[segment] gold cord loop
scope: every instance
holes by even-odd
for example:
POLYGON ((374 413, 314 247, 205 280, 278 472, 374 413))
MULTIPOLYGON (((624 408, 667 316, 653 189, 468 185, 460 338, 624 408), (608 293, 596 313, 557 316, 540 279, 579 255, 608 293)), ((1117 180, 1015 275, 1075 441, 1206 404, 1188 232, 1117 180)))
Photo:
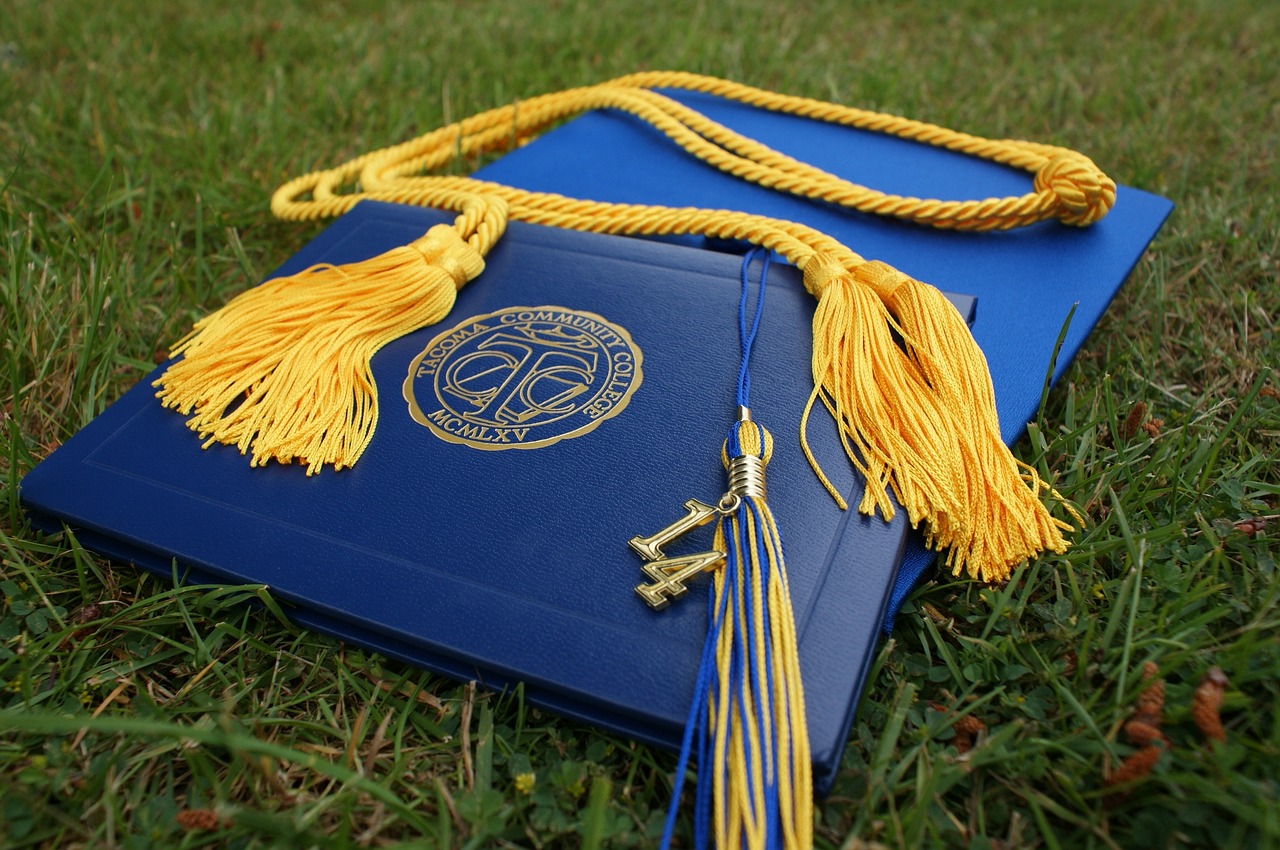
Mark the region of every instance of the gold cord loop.
MULTIPOLYGON (((604 83, 539 96, 472 116, 398 145, 361 155, 335 168, 304 175, 281 186, 272 198, 273 213, 292 220, 337 215, 362 198, 458 208, 452 204, 425 198, 428 185, 462 185, 453 178, 425 176, 460 157, 503 151, 532 137, 556 122, 591 109, 611 108, 629 112, 657 128, 694 157, 737 177, 778 191, 827 202, 869 214, 891 217, 939 228, 972 231, 1013 228, 1056 217, 1069 224, 1084 225, 1099 220, 1114 202, 1115 186, 1089 159, 1072 151, 1023 141, 986 139, 915 120, 771 92, 720 79, 681 72, 643 72, 604 83), (726 127, 652 89, 658 88, 703 92, 771 111, 887 134, 1021 169, 1036 175, 1035 190, 1021 196, 951 201, 898 196, 855 184, 765 146, 726 127)), ((512 217, 529 220, 558 208, 569 199, 511 189, 491 191, 513 202, 512 217)), ((625 215, 624 205, 598 204, 598 212, 625 215)), ((470 180, 469 190, 484 192, 484 184, 470 180)), ((674 224, 664 232, 680 232, 674 224)))

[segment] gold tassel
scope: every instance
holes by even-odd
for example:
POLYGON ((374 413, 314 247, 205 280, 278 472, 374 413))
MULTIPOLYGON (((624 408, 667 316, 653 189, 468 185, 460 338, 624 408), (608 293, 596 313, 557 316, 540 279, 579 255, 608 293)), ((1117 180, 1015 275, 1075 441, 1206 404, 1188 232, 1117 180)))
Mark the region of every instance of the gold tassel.
MULTIPOLYGON (((1006 580, 1015 565, 1043 551, 1063 552, 1068 544, 1062 534, 1072 526, 1053 517, 1038 496, 1046 487, 1030 468, 1023 472, 1001 439, 987 364, 960 315, 940 292, 880 262, 861 262, 852 268, 820 252, 804 264, 805 285, 820 301, 814 317, 814 391, 809 407, 820 399, 838 422, 849 458, 868 480, 859 511, 893 517, 889 491, 907 511, 911 525, 921 528, 932 548, 947 549, 947 567, 985 581, 1006 580)), ((834 496, 839 499, 806 445, 804 452, 834 496)))
POLYGON ((250 288, 198 323, 172 352, 183 355, 155 382, 162 404, 190 417, 188 424, 208 445, 217 442, 236 446, 243 454, 251 452, 251 465, 299 460, 311 475, 328 463, 339 469, 355 464, 372 437, 378 420, 377 388, 369 366, 373 356, 384 344, 445 317, 453 306, 457 289, 484 270, 484 258, 449 225, 438 225, 418 240, 365 261, 342 266, 324 264, 250 288))
POLYGON ((1029 467, 1019 464, 1003 441, 998 423, 994 392, 986 360, 959 314, 938 289, 927 286, 881 263, 868 263, 868 277, 902 328, 904 343, 955 432, 966 437, 957 441, 957 474, 962 478, 958 494, 964 509, 958 515, 926 520, 924 527, 932 547, 947 550, 946 563, 955 576, 963 572, 982 581, 1006 581, 1016 565, 1045 551, 1062 553, 1068 545, 1063 533, 1072 530, 1072 526, 1052 516, 1040 497, 1045 490, 1080 523, 1079 515, 1029 467))

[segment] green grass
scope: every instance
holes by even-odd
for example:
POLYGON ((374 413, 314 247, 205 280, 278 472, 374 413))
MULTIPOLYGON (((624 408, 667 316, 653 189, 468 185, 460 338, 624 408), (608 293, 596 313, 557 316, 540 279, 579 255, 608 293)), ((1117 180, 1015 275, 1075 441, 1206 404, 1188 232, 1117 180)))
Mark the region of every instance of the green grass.
POLYGON ((194 319, 261 277, 316 233, 270 220, 265 199, 282 179, 508 100, 645 68, 686 68, 798 94, 901 113, 989 136, 1026 136, 1083 149, 1120 181, 1172 197, 1180 206, 1017 450, 1091 517, 1070 552, 1030 564, 1003 588, 936 580, 916 592, 879 654, 832 795, 817 806, 821 847, 1260 847, 1280 845, 1280 580, 1275 576, 1280 507, 1280 409, 1274 365, 1280 361, 1280 106, 1280 14, 1272 4, 1163 2, 884 4, 681 4, 644 2, 227 4, 0 0, 0 478, 0 846, 15 847, 651 846, 660 827, 675 758, 529 708, 518 693, 485 694, 289 626, 260 589, 176 588, 85 552, 70 534, 45 539, 27 527, 14 496, 22 475, 133 383, 194 319), (1172 750, 1119 801, 1104 802, 1103 772, 1133 751, 1123 734, 1150 660, 1168 681, 1165 724, 1172 750), (1205 745, 1190 717, 1192 694, 1209 666, 1226 671, 1225 745, 1205 745), (980 717, 988 731, 968 753, 954 747, 952 726, 962 713, 980 717), (1139 401, 1164 424, 1155 436, 1121 427, 1139 401), (216 812, 216 832, 182 826, 199 809, 216 812))

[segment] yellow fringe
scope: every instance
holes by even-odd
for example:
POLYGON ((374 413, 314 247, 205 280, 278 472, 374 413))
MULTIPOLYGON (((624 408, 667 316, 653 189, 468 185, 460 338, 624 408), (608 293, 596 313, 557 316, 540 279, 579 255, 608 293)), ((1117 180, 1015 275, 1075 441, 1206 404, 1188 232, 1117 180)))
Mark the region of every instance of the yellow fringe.
MULTIPOLYGON (((891 492, 935 546, 952 548, 947 561, 954 572, 996 581, 1029 556, 1064 549, 1066 524, 1053 518, 1040 501, 1043 483, 1025 478, 1000 438, 985 360, 951 306, 933 289, 879 263, 868 262, 837 241, 804 225, 728 211, 598 203, 430 173, 461 157, 509 149, 562 119, 592 108, 622 109, 654 125, 693 156, 745 180, 791 194, 940 228, 976 231, 1013 228, 1054 217, 1069 225, 1087 225, 1101 218, 1115 201, 1115 185, 1087 157, 1063 148, 1017 140, 987 140, 912 120, 747 87, 729 81, 678 72, 645 72, 605 83, 541 96, 481 113, 411 140, 290 181, 273 194, 271 210, 284 219, 309 220, 342 214, 363 199, 464 209, 454 229, 482 256, 500 235, 508 214, 518 220, 597 232, 639 235, 696 234, 749 241, 776 250, 805 272, 805 286, 819 299, 814 321, 814 394, 801 420, 819 400, 838 421, 849 458, 868 480, 860 511, 892 515, 891 492), (1032 191, 1020 196, 967 201, 944 201, 896 196, 859 186, 761 145, 650 89, 657 87, 702 91, 774 111, 890 134, 1022 169, 1034 175, 1032 191)), ((208 440, 235 444, 257 463, 298 458, 311 470, 354 463, 376 426, 376 400, 366 361, 385 341, 441 318, 452 300, 450 274, 399 271, 400 254, 354 269, 305 273, 206 320, 182 344, 183 359, 160 379, 165 403, 193 416, 190 425, 208 440), (293 314, 269 293, 323 282, 327 288, 293 314), (304 328, 317 315, 331 316, 341 334, 304 328), (405 318, 392 307, 403 298, 431 305, 405 318), (353 280, 367 270, 382 279, 368 287, 353 280), (303 410, 315 399, 329 410, 303 410), (338 292, 339 307, 325 301, 338 292)), ((843 504, 805 445, 817 475, 843 504)))
POLYGON ((328 463, 338 469, 355 464, 372 437, 378 418, 377 388, 370 369, 371 358, 383 345, 423 326, 442 320, 452 308, 457 288, 484 269, 483 256, 460 239, 453 227, 441 224, 417 241, 363 262, 346 266, 318 265, 291 276, 276 278, 242 293, 217 312, 205 318, 173 350, 182 356, 156 383, 163 404, 191 417, 187 423, 209 444, 216 442, 237 446, 242 454, 251 451, 251 466, 301 459, 310 475, 328 463))
MULTIPOLYGON (((766 564, 754 561, 754 544, 759 534, 779 539, 775 522, 765 503, 756 500, 765 527, 759 527, 748 518, 746 532, 753 546, 741 555, 741 564, 734 587, 727 587, 721 570, 714 573, 718 607, 721 593, 731 594, 727 602, 739 615, 728 612, 717 643, 718 701, 708 706, 708 719, 713 736, 712 763, 699 766, 704 781, 713 781, 713 820, 717 847, 765 848, 766 837, 764 817, 766 776, 774 779, 785 848, 812 847, 813 806, 812 769, 794 617, 780 550, 770 545, 766 564), (735 640, 739 640, 734 623, 754 631, 757 664, 763 670, 764 641, 768 641, 773 662, 773 714, 757 719, 751 690, 742 692, 741 716, 735 712, 738 696, 730 679, 730 654, 735 640), (777 762, 769 757, 756 724, 764 722, 764 735, 777 737, 777 762), (754 619, 747 624, 744 614, 746 593, 753 594, 754 619), (763 571, 773 573, 767 599, 763 594, 763 571), (767 604, 772 629, 764 631, 763 613, 767 604), (719 782, 718 765, 727 765, 727 782, 719 782)), ((723 532, 718 532, 716 546, 724 546, 723 532)))

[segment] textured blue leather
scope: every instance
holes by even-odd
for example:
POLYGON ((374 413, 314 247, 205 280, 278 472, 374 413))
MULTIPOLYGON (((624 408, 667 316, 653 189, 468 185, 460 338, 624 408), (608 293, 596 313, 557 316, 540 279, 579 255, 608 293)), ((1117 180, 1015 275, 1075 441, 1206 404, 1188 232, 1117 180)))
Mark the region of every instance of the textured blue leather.
MULTIPOLYGON (((368 451, 353 469, 307 477, 298 465, 252 469, 233 447, 203 449, 180 417, 154 400, 151 375, 25 477, 19 494, 36 524, 53 531, 70 524, 84 545, 169 576, 175 568, 194 581, 265 583, 301 623, 449 675, 500 689, 523 680, 530 701, 661 746, 676 746, 687 712, 706 626, 705 579, 665 611, 652 612, 631 589, 645 579, 628 539, 656 532, 681 516, 686 498, 714 502, 726 488, 719 450, 736 411, 740 255, 513 224, 444 322, 390 343, 372 361, 380 396, 380 424, 368 451), (435 335, 465 318, 509 307, 544 305, 591 311, 626 329, 643 353, 644 380, 623 412, 584 435, 532 450, 484 451, 443 441, 411 418, 400 389, 411 363, 435 335)), ((901 520, 888 524, 837 510, 800 454, 796 426, 809 390, 812 303, 793 268, 774 264, 753 363, 753 415, 777 437, 769 475, 770 500, 786 542, 818 782, 825 786, 836 769, 908 529, 901 520)), ((415 208, 365 203, 331 226, 279 270, 292 273, 317 262, 351 262, 408 242, 447 215, 415 208)), ((828 417, 819 413, 809 428, 816 454, 851 500, 859 490, 828 417)), ((710 526, 684 543, 693 552, 709 544, 710 526)), ((956 297, 960 310, 972 314, 972 298, 956 297)))

